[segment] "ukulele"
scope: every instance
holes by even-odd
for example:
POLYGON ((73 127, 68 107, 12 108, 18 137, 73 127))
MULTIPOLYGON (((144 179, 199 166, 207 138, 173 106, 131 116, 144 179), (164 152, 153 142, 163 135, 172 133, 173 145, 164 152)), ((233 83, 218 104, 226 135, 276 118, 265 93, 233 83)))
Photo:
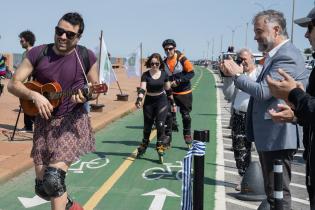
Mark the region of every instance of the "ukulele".
MULTIPOLYGON (((29 89, 37 92, 41 94, 47 98, 54 108, 58 106, 62 100, 63 97, 68 97, 74 95, 78 93, 78 90, 74 90, 62 91, 61 85, 57 82, 54 82, 43 84, 37 81, 31 81, 23 84, 29 89)), ((35 104, 32 100, 24 99, 20 99, 21 107, 22 107, 25 114, 32 116, 36 116, 39 112, 35 104)), ((109 90, 106 84, 96 84, 98 85, 93 85, 88 88, 87 87, 80 89, 84 95, 92 94, 105 93, 109 90)))

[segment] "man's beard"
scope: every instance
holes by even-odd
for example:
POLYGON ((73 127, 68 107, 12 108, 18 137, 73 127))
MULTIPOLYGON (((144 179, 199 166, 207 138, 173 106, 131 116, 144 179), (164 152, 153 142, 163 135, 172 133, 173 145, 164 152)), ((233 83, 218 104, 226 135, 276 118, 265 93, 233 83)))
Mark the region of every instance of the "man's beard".
POLYGON ((272 48, 274 42, 273 41, 273 40, 266 38, 263 43, 259 42, 261 43, 258 42, 258 50, 261 52, 269 52, 272 48))

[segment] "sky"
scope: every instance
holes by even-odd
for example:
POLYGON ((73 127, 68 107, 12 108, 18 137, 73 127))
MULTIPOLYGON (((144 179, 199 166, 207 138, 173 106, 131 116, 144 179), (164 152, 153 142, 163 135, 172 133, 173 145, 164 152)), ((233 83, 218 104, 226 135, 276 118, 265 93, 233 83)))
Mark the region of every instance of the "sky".
MULTIPOLYGON (((221 39, 222 41, 222 50, 226 51, 227 47, 233 43, 236 49, 244 48, 247 39, 247 45, 253 52, 257 52, 257 44, 254 38, 252 19, 255 14, 264 9, 275 9, 283 12, 287 22, 287 30, 291 38, 291 29, 293 5, 293 0, 158 0, 70 0, 30 0, 26 1, 16 0, 0 0, 1 5, 0 52, 23 53, 18 36, 21 31, 28 29, 34 32, 36 36, 36 45, 53 42, 54 29, 62 15, 68 12, 78 12, 82 15, 85 22, 85 29, 79 44, 85 45, 94 51, 99 44, 99 40, 101 29, 108 49, 113 57, 124 57, 134 52, 141 42, 143 47, 143 58, 154 52, 164 54, 161 44, 166 38, 173 38, 177 44, 177 49, 184 51, 188 59, 194 60, 206 57, 210 59, 216 58, 221 50, 221 39)), ((314 0, 295 0, 294 19, 305 17, 314 6, 314 0)), ((310 47, 308 40, 303 37, 306 29, 294 24, 293 31, 293 42, 300 50, 310 47)))

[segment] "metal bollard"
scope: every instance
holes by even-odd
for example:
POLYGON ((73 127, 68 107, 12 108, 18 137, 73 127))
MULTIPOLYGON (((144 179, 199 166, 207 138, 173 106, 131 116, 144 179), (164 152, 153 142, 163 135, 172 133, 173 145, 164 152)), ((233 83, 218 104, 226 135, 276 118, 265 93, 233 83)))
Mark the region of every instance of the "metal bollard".
MULTIPOLYGON (((193 210, 203 210, 204 194, 204 156, 194 156, 194 165, 193 192, 193 210)), ((193 140, 204 142, 209 142, 209 130, 194 130, 193 140)))
POLYGON ((280 160, 275 160, 273 167, 274 177, 274 200, 275 210, 283 210, 283 168, 282 161, 280 160))

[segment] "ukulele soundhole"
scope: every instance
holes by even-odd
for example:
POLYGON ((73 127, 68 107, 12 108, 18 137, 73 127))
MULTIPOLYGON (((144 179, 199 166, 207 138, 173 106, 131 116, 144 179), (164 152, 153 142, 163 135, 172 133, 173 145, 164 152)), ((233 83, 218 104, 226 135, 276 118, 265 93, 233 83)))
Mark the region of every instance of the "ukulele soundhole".
POLYGON ((47 98, 47 99, 51 99, 51 94, 48 92, 43 92, 43 94, 42 92, 43 96, 47 98))

